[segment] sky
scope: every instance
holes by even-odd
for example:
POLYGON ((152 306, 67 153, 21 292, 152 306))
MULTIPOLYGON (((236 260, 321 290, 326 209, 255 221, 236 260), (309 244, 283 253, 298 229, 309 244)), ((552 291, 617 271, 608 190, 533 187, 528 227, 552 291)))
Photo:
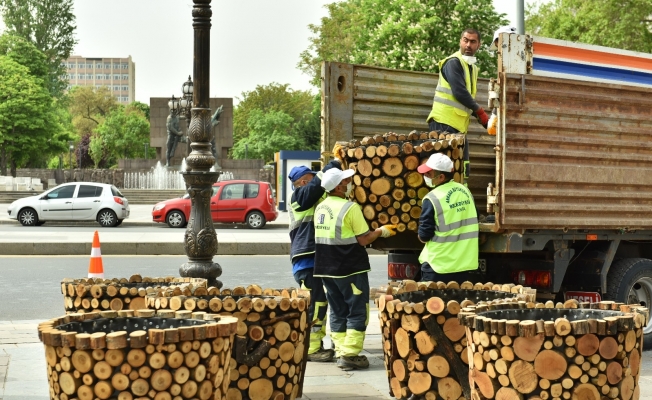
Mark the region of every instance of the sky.
MULTIPOLYGON (((210 97, 233 97, 236 103, 242 92, 254 90, 256 86, 275 82, 283 84, 288 83, 292 89, 317 91, 309 82, 310 77, 296 68, 300 53, 308 47, 310 34, 308 24, 319 24, 321 18, 327 15, 324 5, 335 0, 212 0, 210 97)), ((192 0, 74 0, 77 27, 76 36, 78 41, 73 54, 88 57, 126 57, 130 55, 136 66, 136 100, 149 104, 150 97, 168 97, 181 95, 181 85, 192 73, 193 51, 192 0)), ((515 25, 517 0, 492 0, 497 12, 507 14, 507 18, 515 25)))

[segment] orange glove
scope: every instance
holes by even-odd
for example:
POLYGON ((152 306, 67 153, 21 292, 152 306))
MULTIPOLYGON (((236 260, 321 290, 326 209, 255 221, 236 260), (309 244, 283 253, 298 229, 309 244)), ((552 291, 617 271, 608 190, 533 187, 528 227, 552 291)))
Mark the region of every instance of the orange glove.
POLYGON ((381 230, 381 237, 386 238, 396 235, 396 225, 384 225, 380 228, 381 230))

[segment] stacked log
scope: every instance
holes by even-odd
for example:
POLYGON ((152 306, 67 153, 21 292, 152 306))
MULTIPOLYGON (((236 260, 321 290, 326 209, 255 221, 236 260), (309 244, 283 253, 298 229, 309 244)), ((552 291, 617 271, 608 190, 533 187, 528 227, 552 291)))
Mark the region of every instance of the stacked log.
POLYGON ((237 324, 235 318, 211 316, 208 320, 188 318, 190 313, 176 315, 163 313, 156 315, 153 310, 124 310, 119 312, 111 311, 71 314, 39 324, 39 337, 44 344, 51 400, 77 399, 81 400, 110 399, 129 400, 143 398, 162 400, 189 398, 226 400, 229 381, 233 340, 237 324))
POLYGON ((468 307, 480 301, 501 299, 501 302, 524 303, 529 294, 527 288, 506 285, 503 290, 492 291, 491 288, 502 289, 501 285, 487 284, 428 282, 403 281, 393 295, 381 295, 377 300, 381 329, 383 333, 383 345, 385 365, 390 387, 390 395, 400 399, 406 399, 415 396, 431 400, 438 398, 450 399, 469 398, 471 392, 468 379, 469 354, 467 350, 467 339, 464 326, 460 324, 457 315, 463 307, 468 307))
POLYGON ((480 305, 462 310, 459 314, 460 322, 466 326, 466 335, 469 351, 469 375, 473 399, 570 399, 597 400, 606 399, 638 400, 640 393, 638 382, 643 344, 643 329, 649 317, 649 310, 639 305, 628 305, 606 301, 598 303, 578 303, 571 299, 560 309, 540 303, 529 309, 511 309, 507 306, 491 307, 480 305))
POLYGON ((220 295, 194 296, 189 297, 177 296, 168 299, 151 296, 148 300, 150 305, 161 305, 165 299, 171 313, 181 309, 185 312, 196 314, 206 312, 217 313, 221 316, 232 316, 237 318, 237 324, 234 349, 229 378, 230 384, 227 393, 228 400, 269 400, 294 399, 301 397, 309 344, 310 324, 308 320, 308 308, 310 299, 301 295, 294 289, 274 290, 263 290, 257 284, 244 288, 224 289, 220 295), (262 293, 277 293, 277 296, 267 296, 262 293))
POLYGON ((454 174, 455 181, 462 183, 464 166, 463 159, 464 135, 439 133, 435 131, 419 133, 414 131, 406 135, 393 133, 365 137, 361 140, 351 140, 345 148, 347 165, 356 171, 353 180, 354 189, 351 197, 361 206, 365 217, 373 230, 385 224, 397 225, 398 232, 408 231, 418 231, 418 222, 421 211, 422 198, 432 189, 425 185, 423 176, 415 170, 433 153, 442 153, 448 155, 453 161, 455 169, 454 174))
POLYGON ((104 279, 100 278, 76 279, 65 278, 61 283, 61 290, 64 297, 64 305, 66 313, 75 313, 113 310, 117 311, 125 309, 135 310, 147 308, 146 301, 146 296, 167 293, 175 295, 191 295, 195 293, 200 295, 209 294, 205 279, 166 277, 157 278, 143 277, 137 274, 127 278, 104 279))

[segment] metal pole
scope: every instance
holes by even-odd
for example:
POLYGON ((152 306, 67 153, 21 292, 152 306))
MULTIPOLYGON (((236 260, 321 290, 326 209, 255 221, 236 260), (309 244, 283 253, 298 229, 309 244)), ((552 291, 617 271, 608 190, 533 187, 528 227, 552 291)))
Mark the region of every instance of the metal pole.
POLYGON ((517 28, 518 34, 522 34, 521 35, 525 34, 524 10, 524 0, 518 0, 516 1, 517 5, 516 15, 517 23, 517 28))
POLYGON ((204 197, 204 193, 210 193, 212 185, 217 181, 220 172, 209 172, 215 161, 211 148, 212 131, 211 126, 211 111, 209 107, 210 67, 210 34, 212 10, 210 6, 211 0, 193 0, 194 5, 192 10, 194 34, 193 93, 193 105, 188 133, 192 151, 185 160, 189 171, 182 173, 191 199, 191 213, 184 238, 184 248, 189 260, 180 267, 179 274, 184 277, 206 278, 209 286, 221 287, 222 283, 216 279, 222 272, 222 268, 212 260, 218 249, 218 243, 211 216, 209 198, 204 197))

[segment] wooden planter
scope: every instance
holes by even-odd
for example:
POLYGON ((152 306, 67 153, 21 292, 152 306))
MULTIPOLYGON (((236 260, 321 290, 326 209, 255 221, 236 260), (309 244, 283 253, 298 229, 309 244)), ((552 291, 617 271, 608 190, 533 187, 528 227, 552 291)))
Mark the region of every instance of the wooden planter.
POLYGON ((301 397, 309 344, 310 325, 308 319, 309 297, 300 296, 296 290, 290 289, 279 290, 263 289, 256 285, 245 288, 224 289, 221 293, 230 293, 230 295, 186 296, 164 297, 148 296, 148 304, 154 308, 166 305, 174 309, 183 309, 187 312, 202 310, 224 316, 232 316, 237 318, 237 329, 231 362, 230 383, 227 394, 228 400, 269 400, 294 399, 301 397), (261 293, 277 293, 282 294, 277 296, 265 296, 261 293))
MULTIPOLYGON (((594 400, 608 399, 637 400, 641 392, 638 383, 643 341, 642 327, 646 325, 649 315, 648 310, 640 306, 619 305, 610 301, 596 304, 581 303, 587 308, 542 308, 546 305, 536 304, 534 308, 512 309, 513 304, 480 305, 474 309, 469 308, 458 314, 461 323, 467 327, 466 334, 469 351, 470 383, 473 389, 472 398, 476 399, 485 398, 502 400, 513 399, 571 399, 594 400)), ((577 307, 579 303, 572 301, 566 306, 577 307)))
POLYGON ((51 399, 64 400, 76 398, 80 400, 107 399, 131 400, 138 398, 152 398, 156 400, 167 400, 184 398, 213 399, 225 400, 229 383, 231 350, 238 321, 230 317, 212 317, 208 320, 188 318, 191 313, 185 312, 176 316, 163 313, 156 316, 153 310, 139 310, 115 312, 111 311, 97 313, 71 314, 39 324, 39 337, 44 344, 51 399))
POLYGON ((111 310, 116 311, 125 309, 136 310, 147 308, 145 296, 157 293, 162 290, 169 291, 175 295, 190 295, 195 292, 202 294, 209 294, 205 279, 193 278, 180 278, 170 277, 156 278, 142 277, 138 275, 133 275, 129 278, 103 279, 99 278, 77 279, 64 279, 61 283, 61 289, 64 296, 64 306, 67 313, 73 313, 111 310))
POLYGON ((401 294, 391 295, 381 295, 377 300, 380 322, 383 333, 383 344, 385 364, 390 386, 390 395, 400 399, 407 399, 413 395, 430 400, 442 398, 447 399, 470 398, 470 388, 468 380, 468 363, 467 340, 464 326, 460 325, 457 315, 462 307, 467 307, 482 301, 500 299, 506 302, 517 302, 523 297, 521 287, 511 293, 512 285, 504 289, 508 291, 492 291, 493 284, 448 283, 417 283, 407 280, 396 292, 401 294), (442 289, 427 289, 428 286, 442 289))

